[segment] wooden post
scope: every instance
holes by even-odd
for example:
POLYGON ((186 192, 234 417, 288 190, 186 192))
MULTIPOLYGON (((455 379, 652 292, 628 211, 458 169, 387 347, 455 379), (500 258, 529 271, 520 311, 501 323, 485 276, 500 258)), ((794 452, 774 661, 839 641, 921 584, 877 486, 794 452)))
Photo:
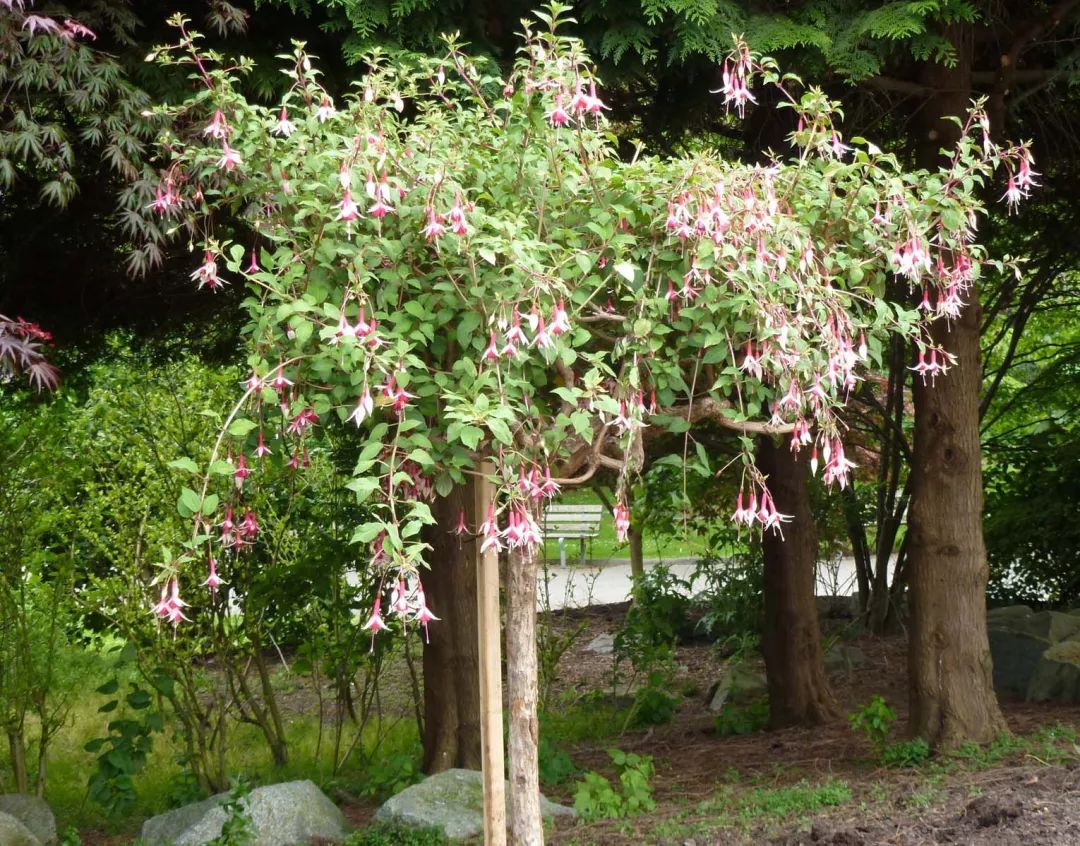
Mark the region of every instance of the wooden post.
MULTIPOLYGON (((480 552, 481 536, 476 541, 480 697, 485 846, 506 846, 507 839, 503 736, 503 712, 500 644, 501 624, 499 598, 498 551, 480 552)), ((474 513, 477 519, 482 519, 495 495, 495 489, 491 479, 496 471, 491 461, 483 461, 478 468, 481 474, 474 487, 476 500, 474 513)))

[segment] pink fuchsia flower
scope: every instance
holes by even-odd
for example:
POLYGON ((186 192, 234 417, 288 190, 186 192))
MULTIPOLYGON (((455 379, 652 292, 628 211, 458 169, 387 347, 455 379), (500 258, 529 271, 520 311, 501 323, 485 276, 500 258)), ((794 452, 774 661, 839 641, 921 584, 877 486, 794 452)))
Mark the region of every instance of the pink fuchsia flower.
POLYGON ((260 266, 258 265, 256 253, 254 247, 251 252, 249 265, 245 271, 248 274, 254 274, 260 272, 261 270, 260 266))
POLYGON ((756 518, 756 497, 750 508, 744 507, 744 492, 740 489, 737 498, 736 507, 731 519, 738 524, 751 526, 756 518))
POLYGON ((217 589, 226 583, 218 576, 216 568, 217 564, 217 560, 211 557, 209 560, 209 573, 208 577, 202 584, 210 589, 213 594, 217 589))
POLYGON ((190 621, 183 613, 182 609, 189 605, 180 598, 178 581, 175 577, 169 580, 167 589, 163 586, 161 600, 154 608, 154 612, 175 625, 182 621, 190 621))
POLYGON ((435 213, 434 209, 429 207, 428 210, 428 222, 422 230, 424 237, 430 242, 435 240, 447 232, 443 216, 435 213))
POLYGON ((891 260, 896 272, 906 277, 913 282, 917 282, 923 274, 931 271, 931 264, 930 257, 918 236, 911 235, 908 240, 897 246, 892 255, 891 260))
POLYGON ((180 200, 175 191, 173 179, 171 177, 164 182, 164 191, 161 184, 157 186, 155 199, 151 206, 154 211, 162 215, 166 214, 172 209, 180 205, 180 200))
POLYGON ((540 495, 549 499, 557 495, 560 489, 559 485, 554 481, 551 475, 550 466, 545 466, 543 482, 539 486, 538 491, 540 495))
POLYGON ((1024 191, 1020 188, 1015 178, 1011 175, 1008 179, 1006 190, 1002 197, 1006 202, 1010 213, 1015 212, 1018 208, 1021 201, 1025 195, 1024 191))
POLYGON ((217 109, 214 114, 212 119, 204 129, 202 135, 210 137, 219 140, 223 140, 227 138, 230 131, 222 110, 217 109))
POLYGON ((1040 175, 1031 168, 1033 161, 1033 157, 1030 150, 1024 149, 1019 163, 1015 181, 1017 186, 1026 196, 1032 187, 1037 187, 1039 183, 1036 182, 1034 178, 1040 175))
POLYGON ((630 527, 630 514, 628 509, 624 503, 620 501, 616 505, 614 509, 614 518, 617 540, 621 543, 626 541, 630 527))
POLYGON ((470 533, 466 523, 466 516, 464 510, 460 510, 457 525, 452 532, 460 537, 463 537, 470 533))
POLYGON ((409 399, 415 398, 415 395, 408 392, 399 384, 395 374, 381 389, 382 394, 391 401, 392 408, 396 412, 402 412, 408 404, 409 399))
POLYGON ((536 333, 533 340, 533 345, 539 349, 545 350, 554 348, 555 344, 546 327, 545 321, 542 315, 536 314, 536 333))
POLYGON ((380 220, 395 211, 393 207, 384 202, 383 200, 379 199, 367 210, 370 215, 380 220))
POLYGON ((556 304, 551 317, 550 328, 551 336, 558 337, 570 331, 570 325, 567 313, 564 306, 564 302, 561 298, 556 304))
POLYGON ((447 219, 450 224, 451 230, 454 234, 462 237, 470 234, 470 228, 467 223, 466 218, 466 209, 462 206, 460 194, 455 198, 455 202, 447 214, 447 219))
POLYGON ((328 96, 324 95, 320 105, 316 112, 316 116, 320 123, 324 122, 334 115, 334 109, 328 96))
POLYGON ((495 330, 491 330, 489 338, 489 344, 482 357, 482 360, 487 361, 497 361, 500 357, 500 352, 497 345, 495 330))
POLYGON ((289 120, 286 107, 282 106, 278 122, 274 126, 271 132, 282 137, 289 138, 296 130, 296 126, 289 120))
POLYGON ((823 479, 827 484, 838 483, 841 489, 846 487, 849 471, 857 465, 845 458, 843 444, 838 437, 831 442, 826 440, 823 455, 825 463, 823 474, 823 479))
POLYGON ((565 98, 563 92, 559 92, 556 96, 554 106, 547 116, 553 127, 559 128, 567 125, 571 122, 571 117, 564 106, 565 98))
POLYGON ((279 365, 278 371, 274 379, 270 384, 271 387, 280 394, 289 386, 293 385, 294 383, 283 375, 283 367, 279 365))
POLYGON ((345 187, 342 199, 338 204, 339 212, 337 219, 348 222, 354 221, 358 219, 360 215, 359 208, 353 199, 349 189, 345 187))
POLYGON ((243 452, 240 452, 237 465, 233 475, 238 487, 242 487, 243 483, 250 474, 250 470, 247 465, 245 456, 243 452))
POLYGON ((223 287, 223 283, 218 274, 218 269, 215 257, 209 250, 204 253, 204 262, 191 274, 190 278, 198 282, 198 288, 209 287, 212 291, 216 291, 223 287))
POLYGON ((746 103, 757 103, 749 89, 749 76, 752 70, 752 61, 748 50, 744 45, 740 45, 733 57, 725 60, 722 70, 722 87, 710 93, 722 93, 725 103, 729 107, 734 106, 740 117, 744 117, 746 103))
POLYGON ((743 360, 739 368, 756 379, 760 380, 763 375, 762 358, 755 354, 753 347, 752 342, 748 341, 743 360))
POLYGON ((242 160, 237 151, 230 147, 226 141, 223 141, 222 155, 217 164, 218 168, 231 172, 243 164, 242 160))
POLYGON ((312 407, 306 407, 293 418, 288 427, 289 434, 301 434, 307 430, 310 426, 318 422, 319 419, 317 414, 312 407))
POLYGON ((357 404, 347 420, 355 423, 358 428, 372 413, 374 406, 373 399, 369 389, 366 385, 358 400, 357 404))
POLYGON ((498 526, 498 521, 494 502, 490 502, 486 520, 480 525, 480 534, 483 538, 480 550, 482 554, 492 549, 497 552, 501 551, 503 548, 500 538, 500 532, 498 526))
POLYGON ((810 462, 811 473, 816 476, 818 465, 818 452, 816 442, 812 447, 810 462))
POLYGON ((387 626, 381 614, 381 597, 377 595, 375 599, 371 615, 363 625, 361 630, 371 631, 372 635, 372 651, 374 648, 374 637, 380 632, 386 629, 387 626))
POLYGON ((391 592, 390 603, 390 611, 404 617, 408 614, 410 610, 409 595, 406 583, 403 579, 399 579, 398 583, 391 592))
POLYGON ((263 387, 263 382, 258 373, 253 371, 253 373, 243 383, 246 390, 250 392, 254 392, 259 390, 263 387))
POLYGON ((240 533, 249 540, 253 540, 259 534, 259 528, 255 513, 252 509, 247 509, 239 528, 240 533))
POLYGON ((441 620, 431 612, 426 603, 426 598, 422 586, 418 586, 415 599, 416 609, 414 619, 423 627, 425 635, 425 642, 429 642, 428 623, 441 620))
POLYGON ((260 459, 273 453, 272 451, 265 442, 265 437, 263 431, 259 431, 257 446, 253 454, 260 459))

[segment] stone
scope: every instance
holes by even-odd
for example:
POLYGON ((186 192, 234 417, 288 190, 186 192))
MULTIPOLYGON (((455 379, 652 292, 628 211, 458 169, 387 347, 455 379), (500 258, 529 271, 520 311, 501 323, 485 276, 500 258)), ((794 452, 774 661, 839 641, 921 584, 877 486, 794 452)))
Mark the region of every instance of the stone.
POLYGON ((865 667, 868 662, 867 656, 860 648, 844 644, 835 644, 824 654, 824 665, 827 672, 848 672, 865 667))
MULTIPOLYGON (((311 781, 303 780, 255 788, 244 801, 256 833, 250 846, 307 846, 314 839, 340 843, 348 834, 348 826, 340 809, 311 781)), ((144 842, 158 846, 203 846, 220 835, 228 814, 222 806, 229 800, 229 793, 222 793, 210 798, 149 819, 142 826, 141 838, 144 842)))
MULTIPOLYGON (((450 769, 409 787, 387 800, 376 813, 375 819, 409 826, 441 828, 448 839, 461 840, 483 835, 483 786, 482 775, 478 770, 450 769)), ((541 813, 545 819, 560 817, 575 818, 577 813, 571 808, 554 803, 541 796, 541 813)))
POLYGON ((991 628, 987 631, 993 664, 993 679, 995 688, 999 691, 1004 691, 1025 695, 1035 669, 1049 645, 1044 639, 1025 633, 1002 628, 991 628))
POLYGON ((1025 696, 1028 701, 1039 702, 1050 701, 1068 703, 1080 702, 1080 641, 1066 641, 1052 646, 1046 650, 1033 671, 1025 696))
POLYGON ((5 813, 19 820, 37 839, 44 846, 52 846, 58 841, 55 817, 49 805, 45 800, 33 795, 17 794, 0 795, 0 813, 5 813))
POLYGON ((1030 616, 1033 614, 1033 610, 1028 606, 1024 605, 1013 605, 1009 606, 1002 606, 988 609, 986 613, 986 617, 988 624, 992 624, 1030 616))
POLYGON ((1050 644, 1055 644, 1068 639, 1080 633, 1080 616, 1054 611, 1041 611, 1025 617, 1020 617, 1004 620, 995 620, 991 625, 995 628, 1002 628, 1040 638, 1050 644))
POLYGON ((0 846, 44 846, 20 820, 8 813, 0 812, 0 846))
POLYGON ((764 674, 743 664, 737 664, 726 669, 723 675, 710 689, 708 694, 709 710, 719 713, 728 702, 738 705, 745 705, 758 701, 767 696, 767 684, 764 674))
POLYGON ((602 633, 593 638, 590 642, 584 649, 584 651, 602 655, 609 655, 613 654, 614 648, 614 636, 609 633, 602 633))

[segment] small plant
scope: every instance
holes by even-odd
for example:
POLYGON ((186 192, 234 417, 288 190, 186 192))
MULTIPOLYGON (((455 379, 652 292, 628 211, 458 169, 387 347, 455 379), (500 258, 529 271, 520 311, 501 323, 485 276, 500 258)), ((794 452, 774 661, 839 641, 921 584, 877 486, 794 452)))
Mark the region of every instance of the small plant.
POLYGON ((573 807, 584 821, 624 818, 655 810, 656 804, 652 797, 651 777, 656 773, 651 756, 641 756, 612 748, 608 753, 619 772, 620 789, 616 789, 607 777, 595 772, 587 772, 582 780, 578 783, 573 807))
POLYGON ((669 674, 661 670, 655 670, 649 673, 647 685, 637 690, 634 697, 634 703, 628 716, 628 724, 641 727, 666 724, 673 719, 679 704, 679 698, 670 692, 670 681, 669 674))
POLYGON ((563 783, 575 773, 576 768, 568 753, 548 737, 541 733, 538 746, 538 765, 540 782, 550 786, 556 786, 563 783))
POLYGON ((435 827, 415 827, 389 823, 379 823, 352 834, 344 842, 341 846, 446 846, 449 842, 442 829, 435 827))
POLYGON ((228 798, 222 807, 226 815, 220 834, 208 842, 208 846, 249 846, 255 842, 256 832, 252 818, 246 802, 251 790, 250 785, 240 778, 229 793, 228 798))
POLYGON ((60 838, 58 842, 58 846, 82 846, 82 842, 80 834, 75 826, 69 825, 60 832, 60 838))
POLYGON ((850 714, 849 719, 853 729, 857 732, 862 732, 878 751, 879 756, 883 754, 885 748, 888 743, 896 716, 895 712, 880 695, 874 695, 870 702, 850 714))
POLYGON ((930 748, 927 742, 922 738, 916 738, 911 740, 897 742, 885 745, 881 751, 881 760, 886 766, 902 768, 919 766, 928 760, 930 756, 930 748))
POLYGON ((367 779, 361 792, 367 796, 378 799, 385 799, 422 780, 423 776, 416 755, 406 752, 399 752, 370 763, 367 772, 367 779))
POLYGON ((761 700, 750 704, 742 705, 727 701, 715 719, 715 728, 718 735, 723 736, 729 736, 749 734, 764 730, 767 726, 770 714, 768 700, 761 700))

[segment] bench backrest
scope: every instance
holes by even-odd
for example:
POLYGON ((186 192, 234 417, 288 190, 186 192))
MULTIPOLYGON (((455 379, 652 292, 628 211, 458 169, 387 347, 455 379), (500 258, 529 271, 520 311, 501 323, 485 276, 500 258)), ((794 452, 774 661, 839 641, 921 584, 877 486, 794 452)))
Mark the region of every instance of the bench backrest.
POLYGON ((580 505, 562 504, 552 504, 545 510, 543 518, 543 531, 546 536, 572 538, 582 537, 593 537, 597 535, 604 511, 604 506, 585 504, 580 505))

